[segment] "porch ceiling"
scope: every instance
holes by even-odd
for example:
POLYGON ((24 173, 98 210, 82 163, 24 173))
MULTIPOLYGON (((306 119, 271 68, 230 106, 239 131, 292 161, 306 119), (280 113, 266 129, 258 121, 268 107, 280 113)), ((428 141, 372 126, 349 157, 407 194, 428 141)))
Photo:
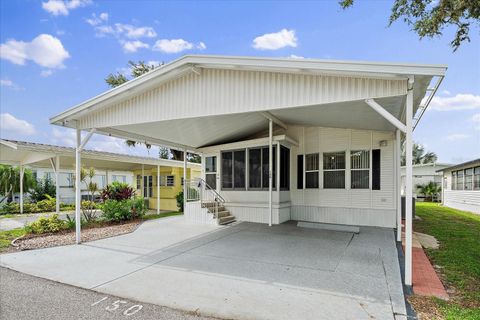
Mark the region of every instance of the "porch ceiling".
MULTIPOLYGON (((160 139, 195 148, 227 143, 238 141, 263 133, 268 127, 268 119, 260 112, 250 112, 216 116, 199 117, 119 126, 112 128, 117 134, 121 132, 130 133, 144 137, 148 142, 148 138, 160 139)), ((389 131, 396 130, 392 125, 363 101, 356 101, 271 110, 269 112, 288 125, 313 126, 389 131)), ((404 96, 400 96, 375 100, 397 118, 401 118, 401 107, 405 100, 404 96)), ((108 127, 102 130, 109 131, 108 127)))

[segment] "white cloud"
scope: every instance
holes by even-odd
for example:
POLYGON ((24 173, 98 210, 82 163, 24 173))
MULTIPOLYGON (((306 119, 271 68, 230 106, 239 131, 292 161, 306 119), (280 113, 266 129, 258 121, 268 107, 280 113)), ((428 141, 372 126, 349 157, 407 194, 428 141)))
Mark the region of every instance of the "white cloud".
POLYGON ((261 36, 255 38, 252 45, 255 49, 264 50, 275 50, 280 49, 286 47, 297 47, 297 39, 295 35, 295 31, 293 30, 283 29, 278 32, 265 34, 261 36))
POLYGON ((40 74, 43 77, 48 77, 52 75, 53 74, 53 70, 49 69, 45 70, 42 70, 40 74))
POLYGON ((129 53, 133 53, 137 51, 138 49, 143 48, 149 48, 149 45, 141 41, 137 40, 133 41, 121 41, 124 52, 129 53))
POLYGON ((92 26, 96 26, 103 23, 107 22, 109 17, 108 13, 101 13, 98 17, 94 12, 91 17, 91 18, 86 19, 85 21, 92 26))
POLYGON ((69 11, 77 8, 87 6, 93 2, 90 0, 49 0, 46 2, 42 2, 42 8, 46 11, 55 16, 62 15, 67 16, 69 13, 69 11))
POLYGON ((137 27, 127 24, 115 23, 116 31, 119 34, 124 35, 128 38, 133 39, 144 38, 144 37, 148 38, 152 38, 157 36, 156 32, 155 31, 152 27, 137 27))
POLYGON ((7 42, 0 45, 0 57, 9 61, 15 64, 24 65, 27 60, 31 60, 43 67, 50 68, 62 68, 64 60, 70 57, 69 53, 65 49, 59 39, 49 34, 41 34, 29 42, 13 40, 8 40, 7 42))
POLYGON ((438 111, 466 110, 480 109, 480 95, 466 94, 458 94, 451 97, 443 97, 437 96, 433 98, 430 104, 430 109, 438 111))
POLYGON ((0 79, 0 86, 9 88, 15 90, 23 90, 23 88, 19 86, 12 81, 8 79, 0 79))
POLYGON ((146 64, 150 66, 154 66, 157 67, 163 64, 161 63, 163 62, 161 62, 157 60, 149 60, 151 61, 147 61, 146 64))
POLYGON ((96 33, 94 34, 98 37, 104 37, 107 35, 111 34, 115 34, 115 31, 111 26, 107 25, 103 25, 101 26, 96 26, 95 29, 96 33))
POLYGON ((200 50, 206 49, 206 43, 200 42, 196 45, 183 39, 161 39, 157 41, 153 47, 153 50, 162 52, 167 53, 176 53, 196 48, 200 50))
POLYGON ((442 93, 444 95, 451 95, 451 92, 448 90, 442 90, 441 94, 442 93))
POLYGON ((54 127, 52 129, 52 133, 50 136, 50 142, 57 145, 71 147, 75 147, 76 145, 76 134, 75 130, 71 129, 62 129, 54 127))
POLYGON ((26 136, 35 134, 35 130, 34 126, 25 120, 18 119, 12 115, 8 113, 0 113, 0 126, 2 130, 12 134, 18 135, 22 135, 26 136))
POLYGON ((455 141, 462 140, 466 139, 470 137, 470 135, 459 133, 455 133, 447 136, 446 139, 449 141, 455 141))
POLYGON ((287 58, 296 59, 303 59, 306 58, 302 56, 298 56, 296 55, 292 54, 287 58))

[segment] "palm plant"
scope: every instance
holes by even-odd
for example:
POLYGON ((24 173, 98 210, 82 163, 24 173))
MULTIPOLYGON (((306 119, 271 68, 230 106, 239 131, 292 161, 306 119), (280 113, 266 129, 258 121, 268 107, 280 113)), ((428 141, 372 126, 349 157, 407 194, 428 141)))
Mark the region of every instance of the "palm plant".
POLYGON ((95 176, 95 169, 92 167, 88 169, 81 168, 80 173, 80 180, 85 186, 87 191, 88 201, 81 201, 81 209, 84 217, 87 223, 95 219, 95 215, 96 205, 94 201, 94 196, 98 191, 98 187, 97 183, 92 180, 95 176))
MULTIPOLYGON (((0 193, 5 197, 0 202, 4 201, 6 198, 9 203, 13 200, 13 194, 20 191, 20 168, 7 165, 0 165, 0 193)), ((26 193, 31 189, 37 184, 32 171, 25 168, 23 178, 23 188, 26 193)))
POLYGON ((418 192, 424 195, 426 201, 433 201, 433 197, 437 195, 441 192, 441 187, 437 184, 431 181, 431 182, 424 184, 420 184, 416 186, 418 192))

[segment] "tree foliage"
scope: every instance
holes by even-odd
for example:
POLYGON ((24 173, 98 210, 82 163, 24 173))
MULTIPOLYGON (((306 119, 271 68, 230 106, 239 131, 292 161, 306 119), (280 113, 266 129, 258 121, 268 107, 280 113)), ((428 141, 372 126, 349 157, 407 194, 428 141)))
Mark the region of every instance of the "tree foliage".
MULTIPOLYGON (((469 32, 472 24, 480 25, 480 0, 395 0, 389 20, 389 26, 400 19, 407 23, 412 29, 421 39, 425 37, 431 38, 442 35, 442 33, 446 27, 453 26, 456 30, 454 38, 450 43, 454 51, 458 49, 464 41, 470 41, 469 32)), ((349 8, 354 4, 354 0, 340 0, 340 6, 344 9, 349 8)))
MULTIPOLYGON (((435 163, 438 159, 437 155, 433 152, 426 152, 424 146, 420 144, 414 142, 412 148, 412 163, 413 165, 422 164, 435 163)), ((404 166, 406 163, 405 144, 403 144, 402 153, 401 165, 404 166)))
POLYGON ((432 181, 426 184, 420 184, 416 186, 417 189, 419 193, 424 195, 426 201, 433 201, 433 198, 438 195, 441 191, 441 187, 434 182, 432 181))
MULTIPOLYGON (((7 165, 0 165, 0 194, 4 196, 9 201, 11 201, 14 193, 20 192, 20 168, 7 165)), ((31 189, 37 184, 32 171, 28 169, 24 169, 23 184, 24 191, 27 192, 31 189)))
POLYGON ((56 196, 56 187, 52 180, 48 178, 44 178, 37 181, 36 185, 30 192, 30 199, 34 202, 38 202, 51 198, 55 198, 56 196))

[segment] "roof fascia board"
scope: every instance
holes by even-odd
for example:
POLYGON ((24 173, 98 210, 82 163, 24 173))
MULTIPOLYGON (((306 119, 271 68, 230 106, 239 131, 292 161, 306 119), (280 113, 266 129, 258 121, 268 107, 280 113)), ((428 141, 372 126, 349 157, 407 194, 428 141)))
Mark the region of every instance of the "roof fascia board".
MULTIPOLYGON (((206 154, 223 150, 257 146, 268 145, 268 137, 263 137, 265 138, 260 138, 240 141, 229 143, 216 145, 200 148, 197 150, 206 154)), ((298 146, 298 142, 284 134, 282 135, 277 135, 273 136, 273 142, 286 142, 293 145, 298 146)))
POLYGON ((16 144, 12 142, 1 139, 0 140, 0 144, 4 145, 5 146, 16 150, 18 148, 17 144, 16 144))

